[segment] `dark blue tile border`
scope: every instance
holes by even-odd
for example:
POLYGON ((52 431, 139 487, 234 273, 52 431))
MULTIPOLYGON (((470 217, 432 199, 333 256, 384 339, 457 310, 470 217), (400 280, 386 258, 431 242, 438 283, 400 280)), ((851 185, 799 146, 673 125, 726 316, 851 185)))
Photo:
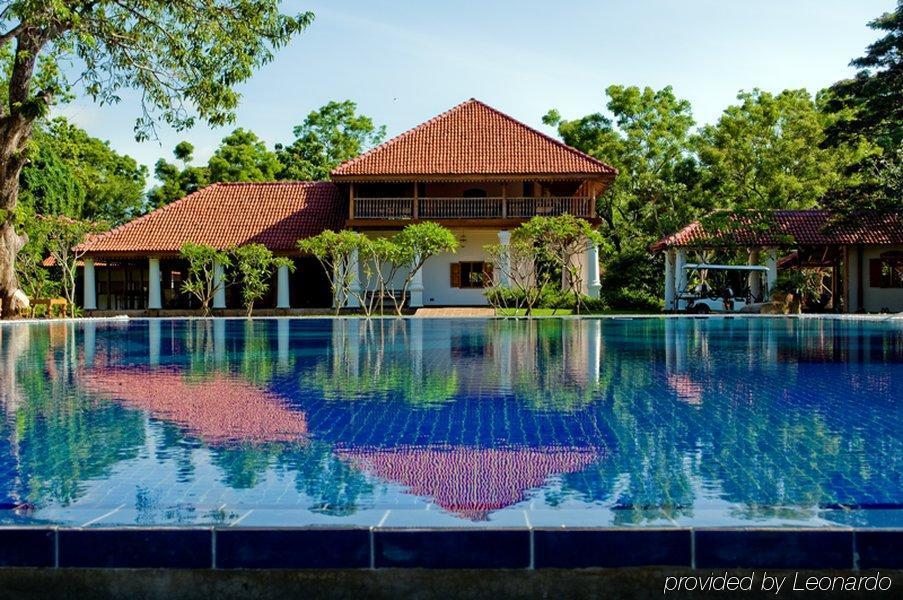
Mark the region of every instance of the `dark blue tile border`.
POLYGON ((59 567, 98 568, 211 568, 213 560, 212 537, 210 529, 92 529, 58 530, 59 567))
POLYGON ((0 567, 52 567, 55 563, 55 533, 53 529, 27 528, 0 528, 0 567))
POLYGON ((903 569, 903 531, 897 530, 857 530, 855 533, 858 558, 858 565, 860 569, 886 568, 903 569))
POLYGON ((818 569, 850 569, 854 567, 854 542, 852 530, 817 529, 809 530, 786 529, 700 529, 695 531, 695 567, 700 568, 755 568, 818 569))
POLYGON ((530 567, 530 530, 374 530, 374 558, 376 568, 501 568, 522 569, 530 567))
POLYGON ((635 529, 538 529, 534 531, 535 568, 633 567, 638 566, 675 566, 690 567, 692 563, 692 532, 688 529, 635 529))
POLYGON ((465 529, 257 528, 214 529, 182 528, 123 528, 79 529, 27 527, 0 527, 0 567, 154 568, 297 569, 363 568, 503 568, 507 569, 671 566, 700 568, 873 569, 903 568, 903 529, 792 529, 788 528, 686 529, 617 528, 465 529))
POLYGON ((215 530, 216 567, 227 569, 239 568, 251 569, 362 568, 370 567, 371 557, 370 531, 366 529, 246 529, 236 528, 215 530))

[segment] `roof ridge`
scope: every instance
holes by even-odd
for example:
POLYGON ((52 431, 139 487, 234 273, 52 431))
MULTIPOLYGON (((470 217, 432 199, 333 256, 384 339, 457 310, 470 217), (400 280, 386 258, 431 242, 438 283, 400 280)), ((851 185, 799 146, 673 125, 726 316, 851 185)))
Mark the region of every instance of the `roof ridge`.
POLYGON ((332 185, 333 182, 321 180, 273 180, 269 181, 249 182, 216 182, 209 185, 232 186, 236 187, 251 186, 267 186, 290 185, 309 185, 328 184, 332 185))
POLYGON ((485 103, 471 97, 471 101, 502 117, 516 125, 540 136, 550 142, 576 155, 594 162, 604 167, 614 174, 618 174, 618 169, 557 139, 505 113, 500 110, 485 103))
POLYGON ((434 123, 444 118, 468 105, 479 101, 474 98, 470 98, 427 120, 409 129, 404 131, 359 155, 345 161, 332 169, 329 174, 334 174, 341 169, 356 164, 368 156, 389 146, 434 123))

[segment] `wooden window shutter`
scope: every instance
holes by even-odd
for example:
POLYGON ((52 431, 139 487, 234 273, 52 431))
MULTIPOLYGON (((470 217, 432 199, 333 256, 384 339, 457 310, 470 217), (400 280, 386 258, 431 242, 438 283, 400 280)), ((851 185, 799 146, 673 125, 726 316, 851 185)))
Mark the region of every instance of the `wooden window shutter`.
POLYGON ((869 286, 873 288, 878 288, 883 287, 882 276, 882 271, 883 261, 877 257, 869 260, 869 286))
POLYGON ((483 264, 483 287, 491 287, 493 283, 493 267, 492 263, 487 262, 483 264))
POLYGON ((453 288, 461 288, 461 264, 456 262, 450 264, 450 286, 453 288))

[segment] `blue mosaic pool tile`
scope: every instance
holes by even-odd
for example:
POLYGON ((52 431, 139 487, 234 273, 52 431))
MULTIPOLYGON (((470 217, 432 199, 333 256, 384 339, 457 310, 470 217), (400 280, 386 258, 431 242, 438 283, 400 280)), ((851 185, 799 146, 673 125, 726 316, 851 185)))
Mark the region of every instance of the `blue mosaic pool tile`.
POLYGON ((375 567, 382 568, 527 568, 530 564, 530 531, 525 530, 375 530, 374 535, 375 567))
POLYGON ((809 568, 830 569, 849 569, 853 567, 853 534, 851 530, 745 529, 704 529, 695 531, 695 567, 700 568, 768 568, 805 569, 809 568))
POLYGON ((59 531, 59 566, 85 568, 209 568, 212 564, 212 532, 208 529, 76 529, 59 531))
POLYGON ((691 566, 691 531, 687 529, 636 529, 538 529, 534 531, 535 568, 633 567, 638 566, 691 566))
POLYGON ((216 567, 227 569, 299 569, 366 568, 370 567, 370 531, 365 529, 219 529, 215 531, 216 541, 216 567))
POLYGON ((855 533, 856 539, 856 548, 858 555, 858 565, 860 569, 884 568, 903 569, 903 530, 881 530, 867 531, 859 530, 855 533))
POLYGON ((54 565, 54 531, 50 529, 16 528, 0 528, 0 567, 49 567, 54 565))

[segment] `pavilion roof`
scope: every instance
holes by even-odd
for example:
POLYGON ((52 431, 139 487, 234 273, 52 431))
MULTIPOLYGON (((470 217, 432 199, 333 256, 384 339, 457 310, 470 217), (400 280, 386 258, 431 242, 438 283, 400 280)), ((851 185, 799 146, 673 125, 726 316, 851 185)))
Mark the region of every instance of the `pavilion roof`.
POLYGON ((903 245, 903 211, 889 212, 863 211, 847 218, 841 218, 829 210, 783 210, 752 212, 738 212, 720 211, 692 223, 676 233, 661 239, 652 246, 653 251, 676 247, 773 246, 777 247, 863 245, 884 246, 903 245))

